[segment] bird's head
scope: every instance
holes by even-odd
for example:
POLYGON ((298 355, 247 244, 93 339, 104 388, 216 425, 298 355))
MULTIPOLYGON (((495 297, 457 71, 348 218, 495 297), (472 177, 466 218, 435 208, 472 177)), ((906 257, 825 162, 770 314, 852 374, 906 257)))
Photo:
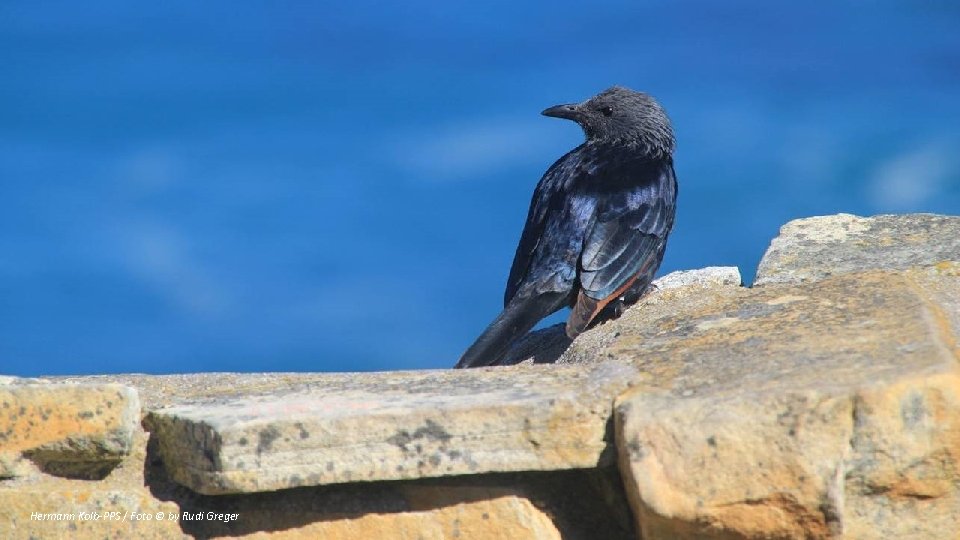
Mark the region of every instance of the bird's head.
POLYGON ((588 141, 638 145, 642 145, 650 155, 671 155, 674 149, 675 142, 670 122, 664 110, 654 98, 647 94, 634 91, 624 87, 614 86, 583 102, 550 107, 541 113, 546 116, 573 120, 579 124, 583 129, 588 141))

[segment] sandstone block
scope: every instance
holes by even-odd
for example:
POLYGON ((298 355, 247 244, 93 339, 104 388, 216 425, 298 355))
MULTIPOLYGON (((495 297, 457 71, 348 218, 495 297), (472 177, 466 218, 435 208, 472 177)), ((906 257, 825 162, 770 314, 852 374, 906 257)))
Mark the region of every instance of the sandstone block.
POLYGON ((451 538, 536 540, 559 540, 561 535, 549 516, 522 496, 502 495, 486 499, 471 500, 445 506, 389 512, 371 512, 342 516, 328 515, 306 520, 273 508, 269 515, 257 511, 242 503, 231 508, 211 510, 197 509, 183 510, 175 504, 154 499, 144 489, 141 493, 129 486, 127 490, 111 491, 84 488, 66 492, 58 491, 25 490, 15 494, 0 489, 0 534, 5 538, 125 538, 162 539, 224 536, 250 538, 353 540, 357 539, 440 540, 451 538), (193 521, 184 521, 185 514, 193 521))
POLYGON ((621 471, 643 538, 944 538, 945 531, 960 531, 960 379, 954 306, 960 296, 960 280, 942 267, 843 274, 810 284, 721 289, 705 294, 660 295, 664 310, 652 306, 631 310, 604 332, 614 336, 594 342, 596 357, 633 358, 643 381, 619 399, 615 411, 621 471))
POLYGON ((0 386, 0 478, 27 474, 33 467, 29 462, 50 474, 97 478, 107 472, 129 453, 132 434, 139 427, 140 407, 136 391, 129 387, 113 384, 42 384, 14 382, 0 386))
POLYGON ((831 275, 875 269, 901 270, 918 266, 932 266, 945 261, 960 262, 960 217, 929 214, 883 215, 866 218, 845 214, 794 220, 783 226, 779 235, 772 242, 760 263, 754 285, 761 286, 776 283, 794 283, 818 280, 831 275))
POLYGON ((301 486, 512 471, 587 468, 613 462, 606 432, 614 398, 627 387, 637 371, 628 366, 611 363, 585 368, 561 368, 541 366, 495 369, 354 374, 333 374, 319 379, 312 387, 296 393, 230 398, 162 408, 151 412, 145 421, 159 442, 159 454, 175 479, 198 492, 209 494, 265 491, 301 486))

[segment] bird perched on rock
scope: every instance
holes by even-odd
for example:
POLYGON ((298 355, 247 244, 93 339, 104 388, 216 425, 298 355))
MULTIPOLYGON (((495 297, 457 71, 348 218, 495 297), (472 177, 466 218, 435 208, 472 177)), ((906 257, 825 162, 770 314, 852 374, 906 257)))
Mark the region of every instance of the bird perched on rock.
POLYGON ((572 120, 581 125, 587 141, 559 159, 547 170, 535 190, 507 283, 503 310, 461 357, 457 369, 499 364, 512 344, 545 317, 569 305, 572 309, 566 324, 566 334, 573 339, 597 319, 618 316, 624 307, 637 301, 648 288, 661 263, 675 216, 677 189, 672 156, 676 142, 665 110, 649 95, 615 85, 583 103, 554 106, 543 111, 542 115, 572 120))

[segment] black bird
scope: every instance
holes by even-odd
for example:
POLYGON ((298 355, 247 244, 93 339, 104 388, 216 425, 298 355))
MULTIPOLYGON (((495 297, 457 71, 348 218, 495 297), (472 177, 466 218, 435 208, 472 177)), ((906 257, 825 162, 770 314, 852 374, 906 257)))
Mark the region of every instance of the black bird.
POLYGON ((573 339, 597 319, 618 316, 624 307, 637 301, 649 286, 660 265, 675 216, 677 184, 673 167, 674 136, 666 112, 651 96, 615 85, 583 103, 554 106, 543 111, 542 115, 573 120, 583 128, 586 141, 551 165, 534 190, 527 218, 508 279, 504 299, 504 309, 460 358, 457 369, 499 364, 513 343, 547 316, 567 306, 573 307, 566 324, 566 334, 573 339))

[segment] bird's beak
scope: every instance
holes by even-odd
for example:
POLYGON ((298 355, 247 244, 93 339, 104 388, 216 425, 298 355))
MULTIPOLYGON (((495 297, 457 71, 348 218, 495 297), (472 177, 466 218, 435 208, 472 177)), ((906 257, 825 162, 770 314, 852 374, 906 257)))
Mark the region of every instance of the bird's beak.
POLYGON ((550 117, 560 118, 578 121, 581 116, 581 112, 579 104, 565 104, 551 107, 542 111, 542 115, 550 117))

